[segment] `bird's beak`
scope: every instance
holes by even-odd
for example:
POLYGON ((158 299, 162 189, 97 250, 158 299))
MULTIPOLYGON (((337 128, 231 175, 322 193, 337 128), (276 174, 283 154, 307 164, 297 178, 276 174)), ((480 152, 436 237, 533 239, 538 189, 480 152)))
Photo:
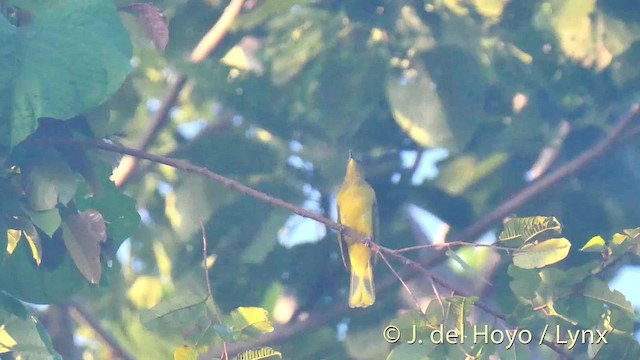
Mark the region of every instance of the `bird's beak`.
POLYGON ((349 160, 353 159, 353 154, 351 148, 349 151, 349 160))

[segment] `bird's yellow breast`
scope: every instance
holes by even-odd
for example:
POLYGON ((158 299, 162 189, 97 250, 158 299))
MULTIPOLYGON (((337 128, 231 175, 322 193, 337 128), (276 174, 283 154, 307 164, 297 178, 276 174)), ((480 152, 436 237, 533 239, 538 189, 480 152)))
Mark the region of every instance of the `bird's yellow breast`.
POLYGON ((373 229, 372 210, 375 199, 375 194, 372 188, 367 184, 363 182, 358 184, 344 184, 337 196, 337 204, 340 210, 340 222, 368 236, 373 235, 373 229))

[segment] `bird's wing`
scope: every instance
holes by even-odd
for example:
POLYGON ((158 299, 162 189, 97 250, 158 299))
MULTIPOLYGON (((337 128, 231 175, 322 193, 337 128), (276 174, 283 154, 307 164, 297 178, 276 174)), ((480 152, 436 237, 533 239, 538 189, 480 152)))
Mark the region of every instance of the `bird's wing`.
MULTIPOLYGON (((345 268, 347 268, 347 264, 345 259, 343 246, 343 242, 345 242, 342 232, 338 232, 338 238, 340 251, 343 264, 345 268)), ((341 207, 337 206, 337 222, 342 225, 341 221, 340 208, 341 207)))

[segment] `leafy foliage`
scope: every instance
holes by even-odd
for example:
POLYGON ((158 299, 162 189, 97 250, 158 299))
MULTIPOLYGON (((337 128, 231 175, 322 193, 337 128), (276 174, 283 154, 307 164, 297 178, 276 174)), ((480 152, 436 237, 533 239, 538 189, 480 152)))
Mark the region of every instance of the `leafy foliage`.
POLYGON ((592 148, 639 97, 640 13, 631 1, 560 0, 246 1, 223 40, 201 64, 188 63, 189 53, 224 11, 228 1, 214 0, 136 2, 91 0, 0 0, 0 249, 7 249, 0 257, 0 356, 33 359, 73 358, 68 342, 74 335, 50 315, 71 301, 84 304, 113 338, 108 350, 84 324, 76 328, 85 357, 107 359, 110 353, 126 352, 137 358, 217 358, 228 345, 236 359, 294 358, 489 359, 493 354, 503 359, 556 358, 563 352, 580 359, 638 359, 636 300, 608 283, 624 265, 638 262, 639 219, 636 126, 634 121, 605 158, 592 160, 552 184, 530 183, 527 171, 543 176, 592 148), (379 201, 381 245, 394 249, 424 245, 461 230, 503 204, 523 217, 510 217, 491 248, 469 247, 459 250, 402 252, 409 257, 392 267, 437 257, 436 279, 416 270, 404 288, 380 260, 375 275, 383 285, 372 308, 344 313, 348 280, 332 233, 322 225, 274 207, 201 176, 142 160, 119 182, 132 158, 115 156, 96 148, 119 143, 145 151, 182 159, 284 201, 329 217, 349 149, 359 156, 379 201), (434 339, 477 329, 494 336, 517 337, 511 346, 483 340, 452 344, 434 339), (506 200, 520 189, 545 186, 531 201, 506 200), (606 341, 561 343, 573 334, 605 334, 606 341), (449 224, 423 230, 424 209, 449 224), (423 343, 418 346, 406 339, 408 333, 423 343), (26 304, 48 304, 46 311, 26 304))

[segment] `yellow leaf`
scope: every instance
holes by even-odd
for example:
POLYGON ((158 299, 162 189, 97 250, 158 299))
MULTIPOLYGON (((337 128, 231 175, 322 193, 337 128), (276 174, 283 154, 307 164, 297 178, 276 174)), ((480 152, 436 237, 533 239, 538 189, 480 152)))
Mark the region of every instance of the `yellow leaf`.
POLYGON ((21 235, 22 232, 19 230, 8 229, 10 230, 7 230, 8 241, 7 246, 7 253, 12 254, 16 247, 18 242, 19 242, 21 235))
POLYGON ((174 353, 174 360, 197 360, 198 352, 194 349, 193 349, 186 345, 177 348, 174 353))
POLYGON ((160 280, 158 277, 150 276, 139 276, 134 282, 127 292, 127 296, 132 303, 138 308, 148 309, 151 308, 159 303, 162 296, 162 285, 160 280))
POLYGON ((601 252, 605 247, 605 243, 604 239, 600 236, 596 236, 592 238, 580 249, 580 251, 589 252, 601 252))
POLYGON ((272 332, 274 329, 269 319, 269 314, 265 309, 258 307, 239 307, 231 313, 234 329, 241 331, 252 327, 263 333, 272 332))
POLYGON ((0 354, 8 352, 17 344, 16 342, 9 334, 6 330, 4 325, 0 325, 0 354))

